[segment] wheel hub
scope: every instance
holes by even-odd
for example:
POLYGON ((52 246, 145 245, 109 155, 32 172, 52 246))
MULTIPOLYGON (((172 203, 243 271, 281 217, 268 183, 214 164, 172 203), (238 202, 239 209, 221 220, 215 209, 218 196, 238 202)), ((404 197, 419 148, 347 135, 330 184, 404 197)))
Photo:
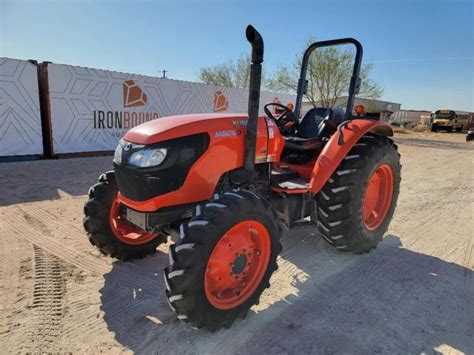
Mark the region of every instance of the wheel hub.
POLYGON ((246 301, 257 288, 266 271, 270 256, 270 238, 267 230, 261 223, 254 221, 246 221, 238 224, 227 231, 216 244, 207 264, 204 281, 206 295, 210 303, 218 309, 230 309, 236 307, 246 301))
POLYGON ((365 192, 362 209, 362 215, 363 223, 366 229, 371 231, 377 229, 384 221, 390 207, 392 199, 394 187, 394 177, 392 168, 387 164, 382 164, 373 173, 368 182, 365 192))
POLYGON ((239 274, 243 272, 247 265, 247 256, 243 254, 237 254, 237 255, 232 265, 232 272, 234 275, 239 274))

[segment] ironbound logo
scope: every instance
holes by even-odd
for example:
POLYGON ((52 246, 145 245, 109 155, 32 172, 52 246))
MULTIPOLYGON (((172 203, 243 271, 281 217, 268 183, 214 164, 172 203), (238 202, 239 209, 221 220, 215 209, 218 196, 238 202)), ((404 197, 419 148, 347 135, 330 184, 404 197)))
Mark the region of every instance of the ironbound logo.
POLYGON ((128 80, 123 83, 123 95, 124 107, 132 107, 145 106, 147 102, 147 96, 141 88, 132 80, 128 80))
MULTIPOLYGON (((156 112, 151 112, 107 111, 98 110, 93 112, 94 118, 94 129, 128 129, 148 121, 159 118, 159 114, 156 112)), ((132 80, 127 80, 122 84, 123 98, 123 106, 126 108, 130 108, 146 106, 148 101, 148 97, 142 88, 141 88, 132 80)))
POLYGON ((227 111, 228 109, 229 103, 227 99, 223 93, 221 93, 223 92, 219 90, 214 93, 214 112, 220 112, 227 111))

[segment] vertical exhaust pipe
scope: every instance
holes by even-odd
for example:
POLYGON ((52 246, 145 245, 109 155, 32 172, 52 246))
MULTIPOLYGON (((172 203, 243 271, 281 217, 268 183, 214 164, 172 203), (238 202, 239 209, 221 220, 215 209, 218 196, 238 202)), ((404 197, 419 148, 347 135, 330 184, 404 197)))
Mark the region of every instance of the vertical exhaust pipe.
POLYGON ((249 25, 246 29, 246 37, 252 48, 249 87, 248 112, 248 119, 246 133, 245 156, 244 166, 248 174, 250 181, 254 177, 256 149, 257 124, 259 108, 261 80, 262 66, 264 51, 264 44, 262 36, 260 34, 253 26, 249 25))

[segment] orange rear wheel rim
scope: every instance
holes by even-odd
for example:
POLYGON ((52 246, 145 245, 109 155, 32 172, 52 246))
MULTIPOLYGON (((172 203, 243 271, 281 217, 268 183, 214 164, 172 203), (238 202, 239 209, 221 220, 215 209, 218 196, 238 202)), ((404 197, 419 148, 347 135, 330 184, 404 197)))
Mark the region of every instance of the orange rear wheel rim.
POLYGON ((377 229, 383 222, 390 208, 392 200, 394 188, 394 176, 392 168, 387 164, 381 164, 374 172, 370 178, 366 187, 365 194, 363 200, 362 217, 365 228, 370 231, 377 229))
POLYGON ((138 245, 145 244, 149 242, 158 236, 158 234, 150 233, 146 232, 129 222, 123 218, 120 212, 121 205, 118 200, 116 196, 112 204, 109 216, 110 226, 113 233, 118 239, 124 243, 132 245, 138 245))
POLYGON ((237 307, 249 299, 261 282, 267 270, 270 258, 271 250, 270 236, 265 226, 259 222, 253 220, 249 220, 237 224, 231 228, 219 239, 210 256, 206 267, 204 279, 204 288, 207 299, 215 308, 226 310, 237 307))

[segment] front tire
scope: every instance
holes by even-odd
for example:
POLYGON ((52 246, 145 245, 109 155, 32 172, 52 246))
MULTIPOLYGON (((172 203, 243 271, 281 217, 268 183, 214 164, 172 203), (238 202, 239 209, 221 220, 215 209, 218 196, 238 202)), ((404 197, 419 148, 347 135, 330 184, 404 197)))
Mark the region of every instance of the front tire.
POLYGON ((270 286, 269 281, 272 274, 277 268, 277 256, 281 250, 280 238, 281 230, 277 217, 267 202, 252 192, 233 190, 218 196, 206 204, 198 206, 194 217, 181 225, 181 236, 179 242, 169 247, 170 265, 165 269, 164 274, 167 289, 166 293, 170 305, 180 319, 190 323, 194 327, 215 331, 221 327, 230 327, 235 319, 244 317, 254 304, 258 304, 260 296, 264 290, 270 286))
POLYGON ((89 199, 84 206, 84 215, 83 224, 91 244, 95 246, 104 254, 118 259, 125 260, 144 257, 146 255, 154 253, 158 245, 166 241, 166 237, 160 234, 147 233, 139 228, 124 220, 120 216, 120 209, 121 207, 116 198, 118 191, 114 171, 108 171, 100 176, 98 183, 92 186, 89 191, 89 199))
POLYGON ((436 124, 432 124, 431 128, 431 132, 437 132, 437 125, 436 124))
POLYGON ((401 167, 396 145, 387 137, 376 135, 365 135, 350 151, 322 189, 316 196, 318 228, 324 239, 341 251, 350 251, 358 254, 368 252, 377 245, 385 233, 392 218, 396 205, 399 192, 401 167))

